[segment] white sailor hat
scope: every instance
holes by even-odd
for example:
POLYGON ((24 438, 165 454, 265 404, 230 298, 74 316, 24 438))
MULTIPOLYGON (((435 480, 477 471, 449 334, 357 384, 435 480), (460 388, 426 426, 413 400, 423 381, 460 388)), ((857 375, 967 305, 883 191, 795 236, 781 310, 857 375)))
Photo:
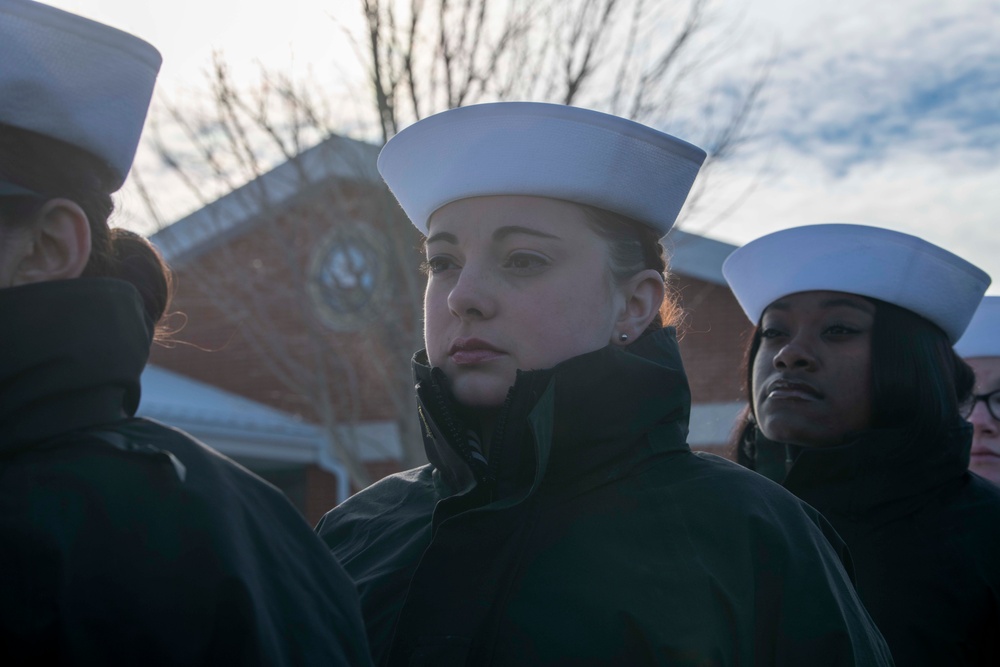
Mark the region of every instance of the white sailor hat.
POLYGON ((744 311, 753 323, 759 323, 763 311, 776 300, 790 294, 808 291, 839 291, 881 300, 912 311, 939 326, 953 343, 960 338, 990 282, 989 276, 977 267, 950 252, 915 236, 876 227, 848 224, 822 224, 791 228, 763 236, 734 251, 723 264, 723 273, 744 311))
POLYGON ((983 298, 970 323, 961 338, 955 345, 956 352, 964 358, 983 357, 1000 357, 1000 296, 988 296, 983 298))
POLYGON ((159 52, 146 42, 125 32, 31 0, 0 0, 0 123, 42 134, 82 148, 106 162, 117 177, 116 190, 123 183, 132 163, 161 61, 159 52))
POLYGON ((530 195, 554 198, 594 206, 630 217, 666 234, 672 226, 706 156, 703 150, 686 142, 630 120, 590 110, 555 104, 523 102, 501 102, 457 108, 423 119, 401 131, 384 146, 378 158, 378 169, 413 224, 426 236, 430 215, 445 204, 469 197, 496 195, 530 195))

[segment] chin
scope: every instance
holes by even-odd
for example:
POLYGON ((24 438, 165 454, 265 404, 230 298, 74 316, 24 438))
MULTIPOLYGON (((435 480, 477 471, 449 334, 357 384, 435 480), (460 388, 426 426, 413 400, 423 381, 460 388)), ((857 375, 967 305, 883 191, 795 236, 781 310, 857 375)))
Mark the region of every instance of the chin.
POLYGON ((1000 460, 994 459, 986 462, 973 462, 969 469, 973 472, 995 484, 1000 485, 1000 460))
POLYGON ((842 438, 830 438, 828 433, 818 432, 812 423, 798 423, 798 420, 770 420, 762 422, 760 427, 765 436, 772 441, 804 447, 823 447, 841 443, 842 438))
POLYGON ((461 404, 467 407, 485 409, 497 409, 503 406, 512 383, 505 382, 495 378, 473 377, 462 377, 452 380, 450 389, 456 400, 461 404))

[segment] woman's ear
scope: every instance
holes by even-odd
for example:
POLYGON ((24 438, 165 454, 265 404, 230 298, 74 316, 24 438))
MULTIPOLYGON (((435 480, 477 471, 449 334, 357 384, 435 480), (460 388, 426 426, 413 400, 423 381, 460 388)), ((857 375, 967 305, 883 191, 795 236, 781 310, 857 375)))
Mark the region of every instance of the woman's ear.
POLYGON ((636 274, 623 285, 624 307, 618 320, 612 342, 619 344, 627 344, 637 339, 658 314, 665 295, 665 289, 663 275, 654 269, 646 269, 636 274), (623 340, 623 335, 628 337, 623 340))
POLYGON ((91 246, 91 233, 88 218, 80 206, 71 200, 59 198, 47 201, 38 212, 31 227, 29 239, 14 271, 12 285, 19 285, 56 280, 77 278, 82 274, 90 258, 91 246))

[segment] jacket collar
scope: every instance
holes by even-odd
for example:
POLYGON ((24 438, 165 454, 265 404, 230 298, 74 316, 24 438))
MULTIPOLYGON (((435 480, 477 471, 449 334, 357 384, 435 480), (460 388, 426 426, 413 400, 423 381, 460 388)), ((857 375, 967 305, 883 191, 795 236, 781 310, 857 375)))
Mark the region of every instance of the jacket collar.
POLYGON ((0 452, 15 450, 28 443, 46 439, 61 433, 106 423, 134 414, 140 397, 139 379, 149 353, 153 327, 146 317, 137 291, 128 282, 98 278, 57 281, 0 289, 0 446, 0 452))
POLYGON ((550 369, 518 372, 516 381, 499 416, 488 458, 482 454, 473 416, 457 404, 448 391, 446 379, 440 369, 428 367, 424 351, 414 356, 413 367, 426 454, 453 492, 467 491, 478 486, 491 487, 492 498, 508 497, 517 490, 536 490, 544 485, 566 489, 568 484, 593 484, 620 474, 649 455, 674 451, 687 451, 686 439, 691 397, 672 327, 643 337, 627 347, 611 346, 567 360, 550 369))
POLYGON ((833 510, 850 514, 859 514, 909 499, 919 499, 932 489, 967 475, 972 433, 970 425, 961 425, 949 430, 943 439, 908 437, 904 429, 877 429, 861 433, 848 443, 837 447, 815 448, 802 448, 769 441, 758 432, 756 441, 757 471, 784 485, 788 490, 824 512, 833 510))

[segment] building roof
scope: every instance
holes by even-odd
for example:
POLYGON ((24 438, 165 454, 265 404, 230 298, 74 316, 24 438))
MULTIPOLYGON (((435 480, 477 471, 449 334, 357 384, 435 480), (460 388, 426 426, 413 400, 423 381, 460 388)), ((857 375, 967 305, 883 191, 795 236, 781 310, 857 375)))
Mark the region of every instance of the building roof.
POLYGON ((668 257, 668 265, 670 273, 677 273, 715 284, 728 287, 722 272, 722 263, 738 246, 674 228, 663 241, 668 257))
POLYGON ((379 150, 375 145, 338 136, 331 137, 191 214, 165 227, 151 236, 150 240, 160 251, 168 263, 174 263, 202 251, 216 243, 241 232, 244 225, 256 219, 268 209, 279 208, 289 203, 303 190, 334 178, 381 183, 376 167, 376 161, 379 150))
POLYGON ((291 463, 320 463, 320 449, 325 446, 326 438, 321 428, 268 406, 150 364, 145 369, 141 377, 142 397, 137 414, 182 429, 228 456, 291 463))
MULTIPOLYGON (((342 465, 329 454, 330 435, 322 427, 266 405, 149 363, 141 377, 142 396, 137 415, 156 420, 185 431, 228 456, 252 461, 259 464, 315 463, 337 474, 344 472, 342 465)), ((392 421, 371 421, 338 426, 336 436, 343 439, 359 452, 362 460, 373 461, 401 457, 398 427, 392 421)))

